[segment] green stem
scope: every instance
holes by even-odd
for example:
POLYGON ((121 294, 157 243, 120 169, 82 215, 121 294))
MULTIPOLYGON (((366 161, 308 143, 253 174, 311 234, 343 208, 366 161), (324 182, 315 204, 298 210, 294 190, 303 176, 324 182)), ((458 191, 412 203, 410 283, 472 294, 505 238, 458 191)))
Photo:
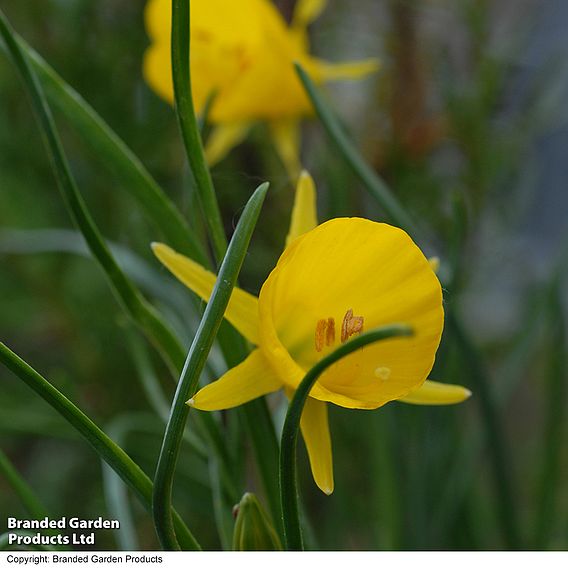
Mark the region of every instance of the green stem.
POLYGON ((280 456, 280 488, 286 550, 303 550, 303 542, 299 516, 297 478, 297 460, 296 449, 302 411, 312 388, 322 373, 330 366, 342 358, 367 345, 382 340, 397 337, 412 335, 412 330, 409 326, 402 324, 392 324, 365 333, 344 344, 320 361, 309 370, 295 392, 288 409, 282 432, 280 456))
POLYGON ((195 113, 191 90, 190 55, 190 0, 172 0, 172 22, 171 45, 173 82, 175 102, 178 120, 189 164, 194 177, 211 238, 214 252, 218 263, 223 257, 227 247, 227 243, 221 215, 209 169, 206 163, 200 132, 195 113))
POLYGON ((385 182, 369 167, 353 144, 348 138, 339 122, 323 99, 310 77, 299 63, 295 63, 296 71, 313 106, 326 131, 354 173, 362 182, 370 194, 379 204, 394 223, 406 231, 416 233, 416 227, 410 216, 393 194, 385 182))
MULTIPOLYGON (((520 537, 515 514, 515 504, 509 483, 510 475, 505 457, 505 447, 491 388, 484 369, 479 360, 479 353, 459 321, 450 313, 449 320, 465 358, 470 364, 481 406, 490 447, 490 452, 499 501, 500 518, 508 545, 515 549, 520 547, 520 537)), ((406 211, 392 194, 385 183, 365 162, 357 150, 344 133, 339 123, 324 101, 309 77, 300 65, 296 63, 296 70, 306 90, 323 125, 346 162, 360 179, 370 194, 374 196, 394 222, 417 238, 417 228, 406 211)))
MULTIPOLYGON (((44 94, 15 39, 14 33, 0 11, 0 32, 23 78, 44 129, 60 185, 67 203, 72 203, 71 212, 91 251, 107 275, 113 290, 118 296, 127 312, 150 340, 156 346, 175 374, 179 374, 186 353, 172 332, 140 295, 120 271, 114 259, 109 253, 85 207, 72 178, 64 156, 44 94)), ((256 435, 252 439, 256 456, 272 456, 266 462, 273 467, 265 467, 264 461, 258 460, 263 481, 271 506, 272 514, 277 522, 280 517, 279 512, 276 481, 278 448, 274 427, 266 408, 266 402, 260 399, 242 408, 248 423, 254 423, 256 410, 262 408, 261 421, 256 423, 256 435)), ((64 92, 70 99, 64 111, 79 129, 87 131, 91 123, 88 115, 82 114, 80 104, 71 113, 69 106, 77 95, 66 86, 57 89, 53 86, 53 93, 64 92)), ((136 170, 126 154, 116 167, 125 177, 141 185, 148 182, 143 170, 136 170)), ((103 155, 112 160, 110 148, 114 140, 105 141, 103 136, 111 131, 101 127, 99 131, 103 145, 107 148, 109 155, 105 151, 103 155)), ((210 417, 204 416, 206 428, 212 440, 219 440, 218 433, 212 430, 213 422, 210 417)), ((235 340, 222 340, 226 353, 229 347, 235 347, 235 340)), ((164 222, 170 227, 179 224, 174 220, 164 222)), ((124 148, 115 144, 114 149, 124 153, 124 148)), ((179 245, 180 239, 171 239, 179 245)), ((150 200, 147 207, 154 208, 150 200)), ((246 350, 242 347, 243 359, 246 350)))
MULTIPOLYGON (((279 442, 271 415, 265 397, 260 397, 241 406, 238 410, 242 417, 252 444, 255 460, 274 525, 280 535, 283 539, 283 531, 278 483, 279 459, 279 442)), ((236 366, 246 357, 248 350, 245 342, 240 334, 228 324, 220 328, 218 339, 226 361, 229 368, 236 366)))
POLYGON ((453 310, 448 310, 447 321, 449 327, 472 378, 474 391, 480 406, 490 458, 496 488, 497 510, 506 543, 509 549, 516 550, 521 549, 521 539, 518 524, 518 513, 516 507, 514 486, 510 466, 511 462, 499 415, 498 408, 487 372, 483 364, 481 355, 470 338, 453 310))
POLYGON ((269 185, 265 183, 258 187, 245 207, 219 271, 215 286, 189 351, 179 380, 163 440, 155 476, 153 500, 154 525, 163 549, 176 550, 180 547, 172 524, 171 506, 174 474, 184 429, 188 414, 186 402, 195 392, 201 374, 222 319, 241 267, 269 185))
MULTIPOLYGON (((28 386, 38 394, 77 430, 91 445, 97 453, 123 480, 134 492, 141 503, 147 510, 151 510, 152 483, 136 463, 116 444, 86 415, 57 389, 24 361, 8 348, 4 343, 0 342, 0 361, 28 386)), ((174 524, 179 540, 183 547, 188 550, 199 550, 200 546, 177 513, 173 512, 174 524)))

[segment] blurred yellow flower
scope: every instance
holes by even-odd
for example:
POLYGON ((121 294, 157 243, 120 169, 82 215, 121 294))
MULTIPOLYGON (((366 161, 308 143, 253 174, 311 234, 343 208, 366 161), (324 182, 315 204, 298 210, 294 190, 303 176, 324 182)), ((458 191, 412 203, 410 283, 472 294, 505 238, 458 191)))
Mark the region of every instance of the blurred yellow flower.
MULTIPOLYGON (((310 55, 306 28, 325 7, 325 0, 299 0, 290 27, 270 0, 191 0, 191 65, 192 89, 196 111, 201 112, 210 94, 215 96, 209 118, 215 127, 207 143, 206 152, 210 164, 217 162, 245 138, 252 124, 258 121, 267 121, 277 150, 289 172, 296 177, 299 172, 299 119, 312 112, 311 105, 293 69, 293 61, 299 61, 317 84, 337 79, 352 79, 364 76, 377 68, 376 62, 371 60, 338 64, 327 63, 310 55)), ((170 52, 171 0, 149 0, 145 13, 146 27, 152 42, 144 57, 144 75, 151 88, 168 102, 173 103, 170 52)))
MULTIPOLYGON (((392 226, 360 218, 336 218, 317 226, 315 190, 310 176, 303 172, 298 185, 287 247, 262 287, 258 298, 240 289, 234 290, 225 315, 241 334, 257 347, 244 362, 230 370, 221 378, 198 391, 188 404, 200 410, 218 410, 231 408, 283 387, 290 397, 309 369, 324 355, 363 330, 393 323, 407 323, 414 329, 414 337, 387 340, 363 348, 336 363, 324 372, 312 390, 301 419, 301 427, 316 484, 328 495, 334 490, 332 455, 327 413, 328 402, 347 408, 374 409, 394 400, 418 404, 450 404, 464 401, 471 394, 466 388, 426 380, 432 368, 443 329, 442 293, 440 284, 429 262, 405 232, 392 226)), ((216 276, 163 244, 153 244, 153 250, 159 260, 180 280, 203 299, 210 298, 216 276)))

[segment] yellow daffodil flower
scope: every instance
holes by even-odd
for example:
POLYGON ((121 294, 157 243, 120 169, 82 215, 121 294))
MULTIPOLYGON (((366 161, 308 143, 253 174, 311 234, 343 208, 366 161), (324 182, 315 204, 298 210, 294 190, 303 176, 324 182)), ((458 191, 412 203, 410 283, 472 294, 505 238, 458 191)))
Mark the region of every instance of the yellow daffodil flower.
MULTIPOLYGON (((231 408, 282 388, 291 396, 309 369, 323 356, 361 331, 393 323, 407 323, 415 330, 413 337, 392 339, 370 345, 342 359, 325 371, 312 389, 302 415, 301 427, 316 484, 329 495, 334 489, 331 442, 328 424, 327 403, 355 409, 374 409, 395 400, 416 404, 452 404, 465 400, 471 394, 466 388, 426 380, 432 368, 442 332, 444 319, 441 287, 430 263, 405 232, 392 226, 360 218, 339 218, 317 225, 314 184, 308 174, 303 173, 298 186, 286 249, 263 285, 258 298, 240 289, 234 290, 224 317, 256 348, 245 361, 197 392, 188 404, 198 409, 210 411, 231 408)), ((204 300, 210 297, 216 277, 199 265, 162 244, 153 244, 153 250, 159 260, 180 280, 204 300)))
MULTIPOLYGON (((206 154, 210 164, 216 163, 245 138, 252 124, 258 121, 267 121, 277 150, 288 170, 295 178, 299 172, 299 119, 312 112, 311 105, 293 69, 293 63, 298 60, 318 85, 329 80, 358 78, 375 70, 377 66, 373 60, 335 64, 327 63, 310 55, 306 28, 325 7, 325 0, 298 0, 291 26, 287 26, 286 22, 270 0, 191 0, 191 64, 192 90, 196 112, 201 112, 209 96, 215 94, 208 120, 215 126, 206 146, 206 154)), ((152 42, 144 57, 144 75, 151 88, 169 103, 173 102, 170 53, 171 0, 149 0, 145 13, 146 27, 152 42)))

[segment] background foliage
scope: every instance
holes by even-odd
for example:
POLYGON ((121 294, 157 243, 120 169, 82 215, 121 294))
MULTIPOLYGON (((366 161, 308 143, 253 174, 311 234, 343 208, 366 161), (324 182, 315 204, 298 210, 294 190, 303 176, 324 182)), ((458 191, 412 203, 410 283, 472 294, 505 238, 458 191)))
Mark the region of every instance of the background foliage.
MULTIPOLYGON (((567 139, 566 106, 568 75, 563 56, 568 48, 561 34, 568 12, 557 3, 532 0, 495 2, 428 0, 361 1, 333 0, 311 32, 315 52, 331 60, 376 55, 383 61, 381 72, 361 84, 335 85, 329 96, 365 157, 388 182, 405 205, 435 237, 428 246, 458 271, 447 303, 458 307, 483 354, 504 437, 514 522, 520 526, 522 548, 567 548, 568 504, 565 408, 567 399, 565 299, 567 139)), ((27 98, 7 57, 0 57, 0 338, 45 375, 110 433, 123 436, 126 449, 150 476, 153 472, 163 427, 140 383, 141 371, 155 373, 171 399, 173 388, 163 364, 129 327, 99 268, 86 257, 69 252, 81 242, 73 229, 60 198, 27 98)), ((337 484, 333 497, 325 497, 313 486, 303 452, 300 469, 307 517, 318 527, 310 546, 323 549, 508 549, 498 511, 482 415, 475 392, 472 401, 457 408, 408 407, 394 403, 374 413, 333 408, 331 414, 337 484)), ((140 74, 141 58, 148 41, 143 30, 143 1, 38 0, 22 3, 0 0, 0 5, 19 32, 95 108, 137 154, 175 202, 199 226, 174 113, 147 88, 140 74)), ((105 497, 114 486, 102 475, 98 459, 55 413, 3 369, 0 373, 0 445, 54 516, 113 516, 105 497)), ((283 248, 294 188, 259 126, 251 139, 212 171, 228 235, 253 188, 267 178, 272 186, 241 275, 242 287, 256 293, 283 248)), ((169 278, 152 257, 148 244, 158 237, 120 184, 61 117, 57 116, 72 169, 90 209, 106 238, 133 252, 156 272, 168 294, 148 293, 188 342, 195 317, 189 294, 169 278)), ((317 121, 304 125, 303 161, 318 183, 321 220, 340 215, 361 215, 380 220, 381 213, 337 155, 317 121)), ((219 548, 207 459, 185 450, 178 469, 175 503, 205 548, 219 548)), ((238 420, 228 412, 224 418, 238 466, 235 476, 241 490, 260 491, 249 443, 238 420)), ((458 356, 455 341, 444 341, 435 378, 470 385, 472 364, 458 356)), ((140 549, 157 547, 150 518, 132 502, 140 549)), ((0 510, 25 517, 22 506, 4 479, 0 479, 0 510)), ((119 548, 127 543, 102 532, 97 540, 101 549, 119 548)), ((282 420, 282 401, 270 400, 278 423, 282 420)), ((290 14, 293 2, 279 2, 284 14, 290 14)), ((213 354, 213 376, 223 365, 213 354)))

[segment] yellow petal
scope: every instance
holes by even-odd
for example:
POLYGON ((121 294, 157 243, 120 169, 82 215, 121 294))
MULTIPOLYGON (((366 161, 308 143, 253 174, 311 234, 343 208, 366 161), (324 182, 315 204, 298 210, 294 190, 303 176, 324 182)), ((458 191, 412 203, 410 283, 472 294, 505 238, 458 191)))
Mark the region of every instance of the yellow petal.
MULTIPOLYGON (((210 272, 194 261, 178 253, 163 243, 152 243, 152 251, 160 261, 171 273, 196 294, 204 300, 208 301, 218 276, 210 272)), ((224 316, 244 337, 254 344, 258 344, 258 298, 238 288, 234 288, 224 316)))
POLYGON ((143 65, 143 74, 146 81, 153 90, 163 99, 168 103, 173 104, 174 97, 172 79, 171 67, 168 54, 170 50, 167 43, 163 42, 156 42, 149 47, 144 54, 143 65))
POLYGON ((230 151, 233 148, 243 141, 250 129, 250 123, 246 122, 242 123, 233 123, 216 126, 207 140, 205 151, 206 159, 211 167, 223 159, 230 151))
POLYGON ((300 133, 298 120, 294 119, 284 119, 271 122, 270 127, 271 133, 277 152, 283 163, 291 179, 296 179, 301 168, 299 156, 300 142, 300 133))
POLYGON ((261 347, 284 383, 295 389, 308 369, 340 344, 342 325, 350 312, 354 318, 363 317, 363 331, 394 323, 406 323, 414 329, 414 337, 385 340, 366 347, 344 358, 325 371, 310 393, 314 398, 351 408, 375 408, 406 395, 420 386, 431 372, 443 327, 442 291, 439 281, 422 252, 405 232, 392 226, 356 218, 340 218, 326 222, 293 241, 283 254, 262 288, 259 300, 261 347), (335 334, 331 334, 317 349, 316 330, 321 320, 334 322, 335 334))
POLYGON ((359 79, 377 71, 380 66, 378 60, 374 59, 366 59, 366 60, 338 63, 332 63, 319 61, 317 67, 317 73, 321 81, 331 81, 347 79, 359 79))
POLYGON ((155 40, 162 39, 169 41, 171 24, 171 2, 168 0, 148 0, 148 1, 144 10, 144 21, 147 32, 151 39, 155 40))
MULTIPOLYGON (((262 120, 268 121, 297 119, 312 112, 311 104, 294 70, 293 61, 299 61, 317 83, 328 79, 357 78, 369 72, 369 64, 362 62, 334 65, 312 58, 309 54, 305 25, 318 15, 325 4, 323 0, 303 0, 299 3, 294 25, 290 28, 271 0, 197 0, 191 3, 191 65, 192 93, 196 112, 200 113, 211 91, 217 94, 210 115, 211 122, 215 124, 262 120)), ((170 54, 171 0, 149 0, 145 12, 146 27, 152 42, 144 57, 144 75, 151 88, 171 104, 173 100, 170 54)), ((287 165, 295 165, 289 159, 287 165)))
POLYGON ((197 409, 209 411, 229 409, 238 406, 263 395, 276 391, 283 386, 260 351, 256 349, 242 363, 231 369, 220 378, 199 390, 186 404, 197 409))
POLYGON ((316 19, 317 19, 327 5, 327 0, 299 0, 296 5, 293 16, 293 26, 306 27, 316 19))
POLYGON ((330 495, 334 489, 334 484, 331 441, 329 429, 327 403, 308 397, 301 418, 301 429, 308 453, 313 477, 317 485, 325 494, 330 495))
POLYGON ((294 239, 311 230, 317 226, 316 194, 315 187, 313 180, 309 173, 305 170, 301 172, 297 186, 289 231, 286 242, 287 247, 294 239))
POLYGON ((418 405, 447 405, 460 403, 468 399, 472 394, 470 390, 460 385, 446 384, 433 381, 427 379, 421 387, 407 395, 399 399, 399 401, 418 405))
POLYGON ((440 261, 439 257, 435 256, 428 258, 428 260, 432 269, 435 273, 438 273, 440 265, 440 261))

